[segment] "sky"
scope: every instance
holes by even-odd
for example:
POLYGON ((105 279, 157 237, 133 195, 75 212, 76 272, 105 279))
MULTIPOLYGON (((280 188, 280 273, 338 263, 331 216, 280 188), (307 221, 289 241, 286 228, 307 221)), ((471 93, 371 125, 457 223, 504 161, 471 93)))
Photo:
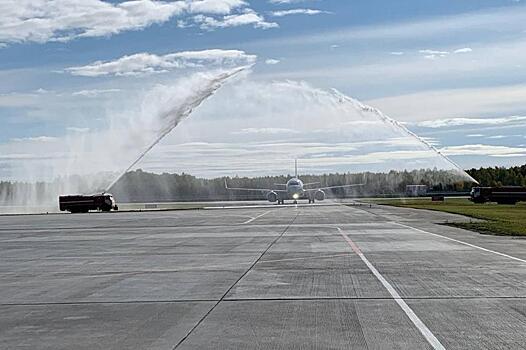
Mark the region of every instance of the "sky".
MULTIPOLYGON (((330 125, 337 112, 325 113, 316 107, 330 105, 329 99, 305 98, 313 92, 333 89, 377 108, 426 140, 464 169, 473 167, 523 165, 526 160, 526 4, 518 0, 474 0, 452 1, 408 0, 402 2, 385 0, 191 0, 161 1, 142 0, 114 1, 88 0, 5 0, 0 3, 0 179, 28 179, 27 172, 38 172, 43 162, 50 163, 77 150, 72 141, 97 139, 101 132, 116 125, 129 126, 153 109, 151 103, 160 103, 157 96, 180 87, 180 80, 196 72, 226 69, 238 66, 251 66, 248 73, 229 84, 201 106, 136 167, 157 172, 188 172, 203 176, 257 174, 256 166, 270 168, 273 161, 283 162, 290 169, 297 154, 318 171, 350 171, 358 159, 379 159, 361 162, 360 170, 382 170, 401 167, 408 160, 398 134, 390 135, 399 149, 387 147, 376 139, 379 149, 359 148, 357 136, 350 130, 345 137, 323 136, 319 127, 291 146, 291 140, 299 140, 297 129, 314 130, 317 121, 308 111, 317 110, 318 118, 330 125), (273 135, 272 144, 284 150, 271 156, 255 143, 254 136, 273 135), (267 160, 247 166, 246 159, 267 156, 267 160), (260 115, 260 119, 240 118, 241 111, 244 116, 260 115), (32 162, 38 166, 27 167, 32 162)), ((91 151, 84 161, 88 163, 98 157, 91 151)), ((370 127, 362 130, 374 134, 375 130, 370 127)), ((61 174, 55 170, 43 177, 61 174)), ((379 130, 378 138, 386 136, 379 130)))

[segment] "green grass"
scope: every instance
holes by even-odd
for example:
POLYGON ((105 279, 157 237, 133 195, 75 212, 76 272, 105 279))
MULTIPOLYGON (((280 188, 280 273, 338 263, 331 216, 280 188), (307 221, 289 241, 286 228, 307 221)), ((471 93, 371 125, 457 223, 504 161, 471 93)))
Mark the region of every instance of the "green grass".
POLYGON ((464 198, 458 198, 450 199, 446 198, 445 202, 431 202, 430 198, 423 198, 407 199, 402 198, 398 199, 389 199, 371 200, 371 202, 378 204, 412 208, 434 210, 463 215, 474 218, 485 220, 480 222, 462 223, 450 223, 449 225, 475 231, 486 234, 521 236, 526 236, 526 203, 521 203, 514 205, 500 205, 491 203, 483 204, 475 204, 464 198))

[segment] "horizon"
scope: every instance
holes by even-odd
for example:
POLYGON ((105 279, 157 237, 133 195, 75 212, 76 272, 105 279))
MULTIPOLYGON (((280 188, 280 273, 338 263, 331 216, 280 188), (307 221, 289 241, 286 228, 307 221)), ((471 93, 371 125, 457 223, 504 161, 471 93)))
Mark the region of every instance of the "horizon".
MULTIPOLYGON (((199 180, 203 180, 210 181, 228 179, 246 179, 248 180, 270 178, 294 178, 294 172, 290 172, 249 176, 236 174, 213 177, 203 177, 184 172, 162 172, 148 171, 141 168, 137 168, 124 173, 115 184, 116 185, 124 178, 128 175, 140 173, 149 175, 162 176, 166 175, 171 176, 189 176, 199 180)), ((372 171, 352 172, 343 172, 313 173, 303 173, 299 170, 297 178, 308 177, 339 176, 378 175, 388 175, 391 173, 401 174, 408 173, 408 174, 422 172, 452 173, 451 170, 423 168, 419 169, 409 169, 381 171, 377 172, 372 171)), ((68 175, 68 178, 57 177, 53 179, 35 182, 14 180, 6 180, 0 179, 0 183, 25 184, 29 185, 39 183, 48 184, 57 183, 71 178, 75 178, 79 180, 86 179, 95 176, 100 177, 102 180, 105 175, 111 178, 120 175, 119 173, 95 173, 84 175, 68 175)), ((508 167, 502 166, 463 169, 467 172, 486 170, 501 169, 507 170, 517 168, 526 167, 526 164, 508 167)), ((471 182, 466 179, 459 182, 471 182)))

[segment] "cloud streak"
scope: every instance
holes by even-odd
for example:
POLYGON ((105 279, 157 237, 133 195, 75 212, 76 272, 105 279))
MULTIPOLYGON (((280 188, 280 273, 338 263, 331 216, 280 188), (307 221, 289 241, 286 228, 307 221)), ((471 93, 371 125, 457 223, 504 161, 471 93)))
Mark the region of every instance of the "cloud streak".
POLYGON ((448 51, 444 51, 432 50, 428 49, 420 50, 419 51, 420 54, 424 54, 424 58, 433 60, 435 59, 442 58, 446 57, 452 53, 455 54, 462 54, 469 53, 473 51, 473 49, 466 47, 467 48, 462 48, 453 50, 452 52, 448 51))
POLYGON ((275 17, 282 17, 292 15, 310 15, 327 14, 331 14, 329 13, 331 12, 314 9, 300 8, 296 9, 294 9, 275 11, 271 12, 271 15, 275 17))
POLYGON ((265 62, 268 65, 275 65, 281 62, 279 61, 281 60, 275 59, 266 59, 265 62))
POLYGON ((120 89, 92 89, 90 90, 83 90, 77 91, 72 93, 72 97, 73 96, 96 97, 100 95, 114 93, 119 92, 122 90, 120 89))
POLYGON ((269 0, 270 3, 275 4, 289 4, 305 2, 308 0, 269 0))
POLYGON ((488 118, 458 118, 442 119, 426 121, 418 123, 417 125, 423 127, 430 128, 434 128, 455 127, 469 125, 498 125, 514 123, 522 123, 526 122, 526 116, 508 116, 510 117, 488 118))
POLYGON ((521 157, 526 156, 526 148, 516 147, 503 146, 499 146, 479 144, 472 145, 468 145, 454 146, 445 147, 440 150, 443 154, 450 156, 463 156, 467 155, 474 156, 507 157, 521 157))
POLYGON ((218 28, 239 27, 237 26, 251 25, 255 28, 266 29, 276 28, 280 26, 274 22, 268 22, 260 15, 251 9, 247 9, 243 12, 245 13, 228 15, 218 18, 202 15, 198 15, 193 17, 194 22, 199 25, 201 29, 210 30, 218 28))
MULTIPOLYGON (((178 69, 200 67, 204 65, 208 67, 226 65, 243 65, 255 63, 256 55, 251 55, 239 50, 232 50, 210 49, 211 50, 177 52, 164 55, 157 55, 149 53, 141 53, 125 56, 112 61, 97 61, 88 65, 75 67, 66 68, 65 71, 73 75, 88 77, 113 76, 133 76, 157 73, 162 73, 178 69)), ((89 91, 84 91, 84 95, 90 95, 89 91)))

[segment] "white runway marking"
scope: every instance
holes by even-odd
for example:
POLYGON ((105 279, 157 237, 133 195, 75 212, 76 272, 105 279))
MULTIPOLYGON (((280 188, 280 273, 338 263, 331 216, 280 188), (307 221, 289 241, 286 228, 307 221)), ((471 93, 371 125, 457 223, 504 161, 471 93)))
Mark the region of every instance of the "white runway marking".
POLYGON ((337 228, 343 237, 351 247, 355 253, 359 256, 369 269, 388 291, 392 297, 418 329, 432 347, 436 350, 445 350, 445 348, 429 329, 406 303, 392 286, 378 271, 369 261, 354 242, 339 228, 337 228))
POLYGON ((452 238, 445 236, 439 234, 433 233, 423 230, 407 225, 396 222, 392 222, 395 224, 404 227, 409 228, 416 231, 439 237, 468 246, 474 248, 491 253, 508 258, 524 263, 526 263, 526 260, 515 257, 510 255, 495 251, 485 248, 469 243, 452 238))
POLYGON ((271 212, 273 210, 270 210, 262 214, 252 218, 242 223, 243 224, 248 224, 258 219, 271 212))

